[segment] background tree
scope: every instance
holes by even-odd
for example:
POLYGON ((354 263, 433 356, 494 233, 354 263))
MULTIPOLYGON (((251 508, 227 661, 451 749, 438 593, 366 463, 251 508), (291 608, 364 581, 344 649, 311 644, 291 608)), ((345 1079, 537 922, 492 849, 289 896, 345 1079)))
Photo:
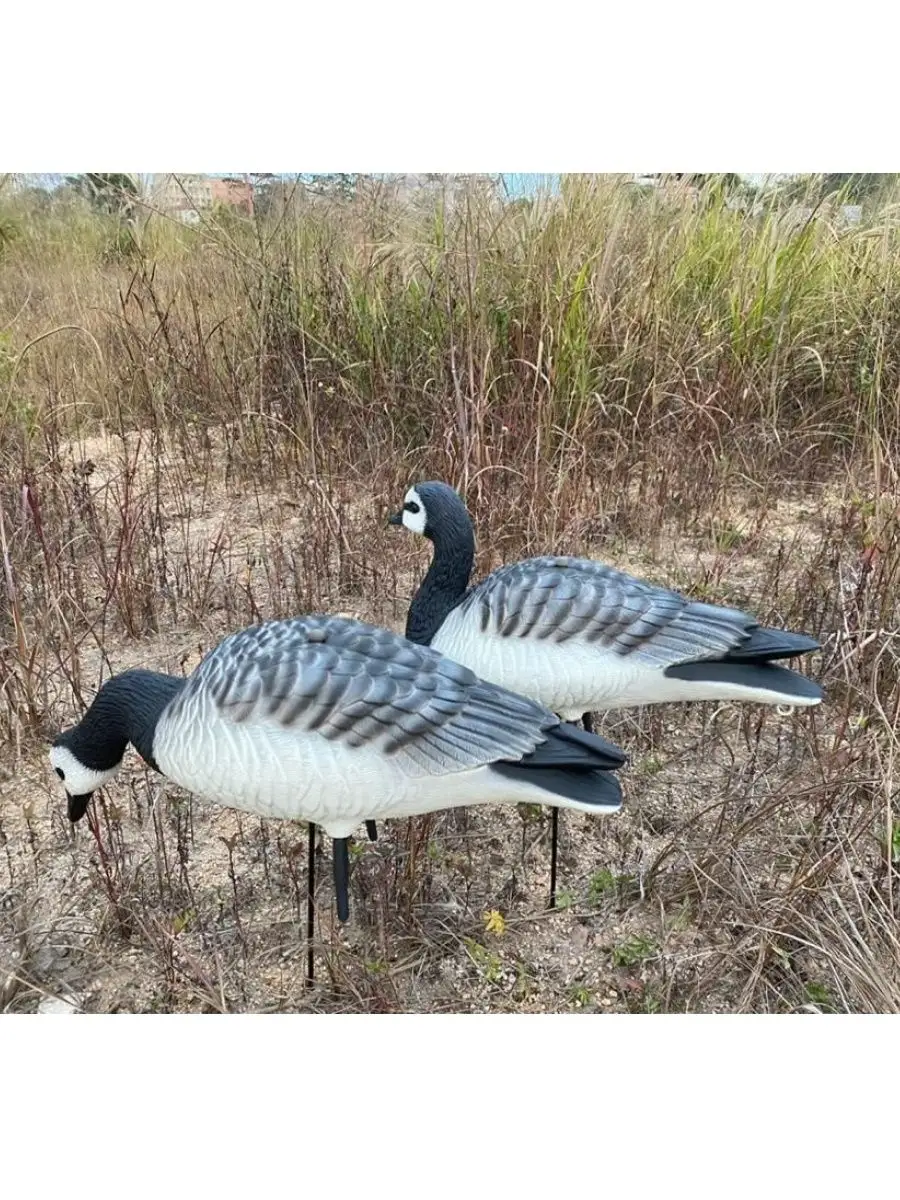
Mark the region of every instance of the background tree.
POLYGON ((793 175, 777 182, 776 189, 778 198, 785 203, 816 206, 829 197, 842 204, 859 204, 874 209, 883 202, 898 178, 897 174, 880 173, 826 173, 793 175))
POLYGON ((95 210, 118 216, 127 220, 133 218, 139 196, 138 185, 132 176, 124 173, 86 173, 81 175, 68 176, 66 182, 75 191, 86 199, 95 210))

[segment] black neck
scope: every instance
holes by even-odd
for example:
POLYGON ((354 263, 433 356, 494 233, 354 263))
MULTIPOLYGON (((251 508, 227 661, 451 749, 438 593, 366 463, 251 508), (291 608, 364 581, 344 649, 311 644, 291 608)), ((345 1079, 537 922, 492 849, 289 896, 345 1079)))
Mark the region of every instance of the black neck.
POLYGON ((431 565, 411 604, 407 619, 406 638, 419 644, 429 644, 448 614, 464 597, 472 571, 475 549, 473 528, 465 509, 438 532, 429 534, 435 547, 431 565))
POLYGON ((110 770, 122 760, 127 743, 131 742, 146 762, 155 769, 160 770, 153 756, 153 741, 159 716, 185 683, 184 679, 134 668, 113 677, 105 682, 79 724, 57 739, 57 743, 66 745, 84 765, 98 771, 110 770))

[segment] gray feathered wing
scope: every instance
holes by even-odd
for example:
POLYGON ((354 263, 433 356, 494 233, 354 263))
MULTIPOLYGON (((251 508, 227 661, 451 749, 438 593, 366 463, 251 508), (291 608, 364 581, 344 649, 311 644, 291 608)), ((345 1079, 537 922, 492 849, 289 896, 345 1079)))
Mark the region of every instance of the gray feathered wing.
POLYGON ((469 592, 458 609, 459 617, 476 622, 479 630, 506 638, 535 638, 561 643, 575 638, 623 656, 635 656, 649 666, 660 668, 696 660, 723 659, 761 662, 800 654, 819 647, 817 642, 802 635, 761 628, 753 618, 739 610, 691 601, 679 594, 638 579, 593 560, 550 556, 533 558, 499 568, 469 592))
MULTIPOLYGON (((558 719, 541 705, 478 679, 471 671, 426 646, 415 645, 393 633, 355 621, 325 616, 309 616, 252 627, 226 638, 197 668, 172 706, 171 717, 177 720, 179 706, 187 719, 200 694, 209 698, 216 712, 231 723, 263 722, 339 740, 350 747, 371 747, 392 758, 409 775, 439 775, 526 757, 553 736, 558 719)), ((625 761, 620 751, 599 739, 592 753, 584 756, 584 769, 611 769, 625 761)))

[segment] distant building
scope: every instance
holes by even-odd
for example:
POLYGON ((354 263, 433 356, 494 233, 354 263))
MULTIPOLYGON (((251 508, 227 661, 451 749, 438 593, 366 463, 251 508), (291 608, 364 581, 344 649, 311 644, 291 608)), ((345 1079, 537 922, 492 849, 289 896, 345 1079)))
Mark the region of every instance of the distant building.
POLYGON ((829 222, 835 230, 861 225, 863 214, 863 207, 857 204, 847 204, 838 206, 825 202, 815 207, 796 205, 787 209, 781 216, 782 227, 793 233, 811 222, 816 221, 829 222))
POLYGON ((487 197, 498 195, 498 176, 487 174, 461 173, 396 173, 382 176, 370 182, 402 204, 430 197, 441 197, 447 206, 451 207, 466 194, 479 193, 487 197))
POLYGON ((652 189, 668 199, 689 200, 694 204, 698 204, 700 197, 700 189, 689 174, 681 173, 636 173, 630 176, 624 176, 625 180, 639 189, 652 189))
POLYGON ((158 178, 151 189, 151 202, 155 208, 187 224, 198 224, 203 213, 219 205, 235 209, 249 216, 253 214, 253 186, 249 180, 232 177, 218 178, 199 174, 189 175, 168 174, 158 178))

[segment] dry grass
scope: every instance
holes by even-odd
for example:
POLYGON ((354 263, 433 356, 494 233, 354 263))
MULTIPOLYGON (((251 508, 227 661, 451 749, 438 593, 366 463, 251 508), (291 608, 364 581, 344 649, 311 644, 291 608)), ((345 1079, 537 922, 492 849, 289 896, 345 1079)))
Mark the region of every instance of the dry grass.
POLYGON ((125 240, 110 220, 70 206, 39 212, 0 196, 7 237, 0 251, 0 745, 0 1008, 21 1012, 66 996, 88 1010, 638 1011, 900 1011, 897 790, 900 539, 898 532, 898 227, 890 207, 861 228, 837 232, 822 219, 798 230, 774 211, 750 221, 719 203, 634 196, 618 179, 572 180, 560 200, 499 208, 476 196, 456 212, 395 209, 377 194, 349 205, 299 205, 251 224, 215 216, 199 230, 173 229, 154 215, 125 240), (822 637, 824 651, 810 666, 827 688, 827 704, 812 714, 706 705, 611 715, 602 728, 630 751, 625 811, 616 819, 563 818, 562 910, 547 914, 548 812, 474 809, 385 826, 379 843, 357 847, 350 927, 336 929, 328 871, 319 891, 319 987, 303 990, 304 826, 264 823, 196 800, 130 764, 95 805, 93 825, 72 831, 46 761, 46 739, 80 712, 106 674, 137 664, 186 673, 225 632, 263 618, 320 610, 346 612, 400 628, 426 552, 383 524, 410 481, 439 475, 465 487, 479 527, 479 569, 549 548, 581 552, 822 637))

